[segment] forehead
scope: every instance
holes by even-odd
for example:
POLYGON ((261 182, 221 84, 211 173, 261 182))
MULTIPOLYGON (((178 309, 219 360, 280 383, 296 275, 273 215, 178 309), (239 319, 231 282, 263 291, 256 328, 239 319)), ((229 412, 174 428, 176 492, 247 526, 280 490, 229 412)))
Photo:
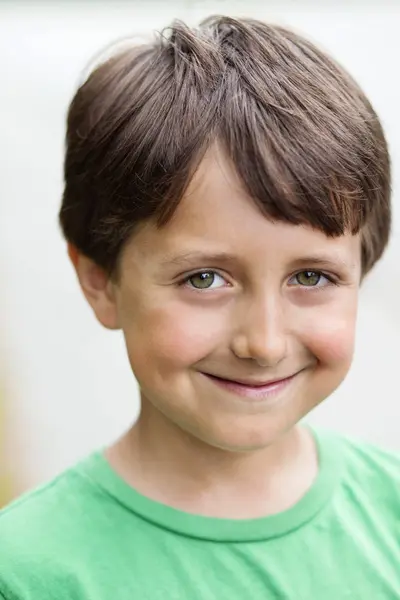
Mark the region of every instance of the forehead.
POLYGON ((166 256, 205 249, 215 252, 234 254, 252 260, 258 256, 271 257, 277 260, 277 249, 281 255, 311 254, 320 253, 325 254, 330 253, 343 262, 353 263, 360 260, 360 237, 349 234, 334 238, 326 236, 323 232, 301 225, 294 225, 279 221, 273 221, 265 216, 245 190, 233 166, 218 148, 212 148, 205 156, 200 164, 171 220, 161 228, 152 223, 145 224, 134 238, 133 243, 137 250, 155 259, 160 255, 166 256))

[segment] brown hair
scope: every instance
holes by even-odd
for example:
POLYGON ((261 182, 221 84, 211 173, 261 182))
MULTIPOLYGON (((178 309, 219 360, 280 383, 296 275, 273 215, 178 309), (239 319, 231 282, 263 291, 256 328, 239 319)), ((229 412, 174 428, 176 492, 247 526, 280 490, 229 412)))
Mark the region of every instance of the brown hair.
POLYGON ((346 231, 361 232, 363 273, 368 272, 384 251, 390 232, 390 168, 387 146, 379 120, 363 92, 344 69, 304 38, 279 26, 271 26, 255 20, 212 17, 194 30, 179 22, 158 36, 152 44, 132 47, 117 54, 96 68, 73 98, 68 114, 65 168, 65 185, 60 220, 65 237, 84 254, 111 273, 115 270, 121 249, 139 222, 153 218, 160 227, 170 219, 203 155, 213 141, 218 141, 232 160, 249 194, 268 217, 296 224, 308 224, 330 236, 339 236, 346 231))

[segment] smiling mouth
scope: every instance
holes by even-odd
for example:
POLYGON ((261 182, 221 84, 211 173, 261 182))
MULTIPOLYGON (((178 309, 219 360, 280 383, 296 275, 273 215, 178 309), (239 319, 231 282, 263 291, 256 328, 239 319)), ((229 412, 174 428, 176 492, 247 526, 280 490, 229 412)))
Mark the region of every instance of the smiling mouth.
POLYGON ((203 375, 216 385, 228 391, 245 398, 252 400, 264 400, 269 397, 275 396, 289 386, 294 379, 299 375, 300 371, 299 371, 291 375, 278 379, 266 381, 254 381, 242 379, 234 380, 221 377, 207 373, 203 373, 203 375))
POLYGON ((256 381, 241 379, 233 379, 221 377, 207 373, 202 373, 206 376, 219 381, 224 382, 241 385, 245 387, 250 387, 255 388, 266 387, 280 383, 293 378, 295 374, 288 376, 267 381, 256 381))

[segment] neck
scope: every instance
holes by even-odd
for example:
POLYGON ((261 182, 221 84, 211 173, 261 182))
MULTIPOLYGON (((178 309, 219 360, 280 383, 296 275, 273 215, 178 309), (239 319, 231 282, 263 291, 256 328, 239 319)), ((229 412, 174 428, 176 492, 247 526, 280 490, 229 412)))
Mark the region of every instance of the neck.
POLYGON ((152 499, 180 510, 204 516, 237 519, 256 518, 284 511, 294 505, 312 485, 318 470, 316 452, 314 442, 308 430, 296 427, 287 432, 269 447, 249 452, 233 452, 213 447, 184 431, 167 419, 158 411, 144 401, 139 419, 126 435, 107 451, 107 459, 123 479, 140 493, 152 499))

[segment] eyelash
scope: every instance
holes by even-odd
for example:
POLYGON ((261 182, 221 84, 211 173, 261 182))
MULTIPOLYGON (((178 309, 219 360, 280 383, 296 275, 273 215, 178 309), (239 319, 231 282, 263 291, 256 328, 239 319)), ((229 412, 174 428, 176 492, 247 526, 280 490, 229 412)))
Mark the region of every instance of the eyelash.
MULTIPOLYGON (((319 285, 311 286, 302 285, 298 283, 292 286, 301 288, 308 293, 312 291, 315 292, 323 289, 332 285, 337 286, 339 285, 337 278, 330 274, 319 270, 307 269, 303 269, 291 275, 290 279, 292 279, 303 273, 309 272, 325 278, 328 283, 324 285, 320 286, 319 285)), ((189 285, 191 279, 196 276, 205 273, 211 273, 225 280, 224 276, 214 269, 201 269, 203 270, 196 271, 186 276, 177 283, 181 287, 188 286, 192 291, 203 293, 213 289, 220 289, 218 288, 197 288, 189 285)), ((220 286, 221 288, 226 286, 220 286)))
MULTIPOLYGON (((193 291, 202 293, 206 292, 210 290, 210 288, 195 288, 194 286, 190 286, 190 280, 196 276, 200 275, 204 273, 208 273, 216 275, 222 279, 227 280, 224 276, 215 269, 204 269, 202 270, 196 271, 186 276, 178 282, 179 287, 184 287, 186 286, 193 291)), ((230 287, 229 285, 227 286, 219 286, 222 287, 230 287)), ((214 290, 215 288, 211 288, 214 290)))
POLYGON ((322 271, 310 269, 304 269, 293 274, 290 279, 296 278, 299 274, 309 272, 317 275, 326 279, 327 283, 324 285, 320 285, 310 286, 302 285, 299 283, 293 287, 297 287, 301 288, 308 293, 312 291, 316 292, 326 288, 333 286, 331 285, 337 286, 339 285, 338 281, 333 275, 326 273, 322 271))

